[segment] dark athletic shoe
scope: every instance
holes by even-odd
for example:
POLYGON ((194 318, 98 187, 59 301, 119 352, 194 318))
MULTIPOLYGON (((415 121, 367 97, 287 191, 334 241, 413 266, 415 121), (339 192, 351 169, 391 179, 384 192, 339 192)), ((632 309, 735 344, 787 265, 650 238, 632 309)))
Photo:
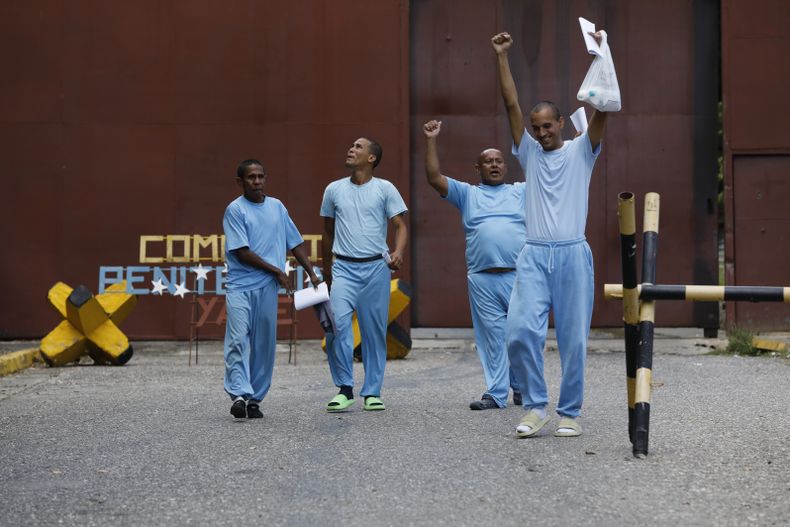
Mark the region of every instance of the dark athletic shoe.
POLYGON ((520 392, 513 391, 513 404, 516 406, 522 406, 522 396, 520 392))
POLYGON ((483 395, 481 400, 470 403, 470 410, 480 410, 497 409, 498 407, 495 401, 488 395, 483 395))
POLYGON ((246 406, 246 402, 241 398, 237 398, 233 403, 231 407, 230 412, 234 418, 245 418, 247 415, 246 406))
POLYGON ((246 407, 247 417, 251 419, 256 418, 262 418, 263 415, 259 408, 259 404, 255 402, 249 402, 246 407))

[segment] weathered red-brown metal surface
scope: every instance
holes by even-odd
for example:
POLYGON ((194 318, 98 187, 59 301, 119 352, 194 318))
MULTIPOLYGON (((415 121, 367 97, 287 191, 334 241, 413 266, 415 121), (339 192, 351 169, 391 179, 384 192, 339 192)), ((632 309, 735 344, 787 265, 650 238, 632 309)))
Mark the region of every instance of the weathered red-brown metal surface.
MULTIPOLYGON (((46 291, 58 279, 96 290, 100 266, 140 266, 140 235, 220 234, 223 207, 239 193, 232 178, 239 159, 261 157, 269 171, 269 192, 284 201, 303 234, 321 234, 318 210, 325 184, 346 175, 342 163, 348 144, 361 135, 374 136, 385 148, 378 175, 393 180, 410 206, 412 268, 400 274, 416 286, 412 306, 416 324, 424 326, 469 326, 461 227, 457 214, 424 183, 422 124, 427 118, 442 117, 441 160, 446 174, 471 181, 475 156, 486 145, 508 150, 509 134, 497 87, 490 36, 507 28, 516 40, 511 59, 525 109, 538 98, 553 98, 567 114, 578 106, 574 96, 592 58, 583 49, 576 18, 583 15, 608 31, 624 99, 624 110, 611 118, 591 189, 588 235, 595 257, 598 296, 594 325, 620 326, 621 307, 602 301, 601 284, 620 280, 615 196, 622 190, 662 193, 659 281, 666 283, 715 283, 715 106, 718 71, 718 2, 708 1, 492 1, 321 0, 210 2, 169 0, 2 3, 0 7, 0 165, 4 186, 0 231, 4 246, 0 269, 0 337, 36 337, 45 334, 58 319, 46 311, 46 291)), ((141 295, 140 304, 125 328, 132 338, 186 338, 190 313, 189 300, 141 295)), ((658 312, 657 324, 715 326, 716 310, 678 305, 658 312)), ((518 177, 517 163, 510 158, 511 177, 518 177)))
MULTIPOLYGON (((790 286, 790 215, 787 208, 787 201, 790 196, 790 155, 736 155, 733 160, 733 173, 735 177, 733 191, 735 198, 733 225, 736 252, 735 285, 761 285, 790 286)), ((783 330, 790 328, 790 305, 779 303, 737 303, 737 322, 739 326, 756 329, 783 330)))
MULTIPOLYGON (((790 131, 785 120, 790 113, 790 101, 785 94, 790 82, 790 4, 780 0, 730 0, 722 3, 722 36, 724 124, 725 208, 725 233, 726 284, 790 286, 790 214, 786 205, 790 197, 790 131)), ((759 330, 787 330, 790 326, 790 306, 783 304, 756 304, 739 303, 727 306, 727 323, 759 330)))
MULTIPOLYGON (((412 2, 412 211, 415 293, 414 324, 422 326, 469 326, 462 229, 457 211, 439 198, 424 180, 422 123, 433 117, 444 121, 439 146, 443 174, 474 183, 473 163, 478 153, 488 146, 510 151, 510 135, 496 80, 495 60, 489 38, 506 29, 515 39, 509 56, 524 111, 542 98, 556 101, 566 116, 581 105, 574 97, 592 59, 584 48, 577 19, 581 15, 607 30, 623 98, 623 111, 609 117, 602 154, 596 165, 591 185, 587 236, 595 257, 596 281, 595 326, 619 326, 622 322, 622 306, 603 300, 602 283, 621 281, 616 205, 618 192, 629 190, 639 196, 639 229, 644 193, 654 191, 662 194, 658 279, 662 283, 716 284, 716 184, 719 17, 718 2, 584 1, 514 1, 439 0, 412 2)), ((718 318, 716 305, 675 304, 657 311, 657 324, 717 328, 718 318)), ((509 157, 511 179, 520 177, 516 159, 509 157)), ((566 125, 565 138, 573 137, 572 125, 566 125)))
MULTIPOLYGON (((223 209, 240 192, 234 183, 235 167, 242 158, 259 157, 267 167, 269 193, 283 200, 303 234, 321 234, 322 224, 318 211, 325 184, 346 175, 343 163, 348 146, 360 135, 374 136, 385 148, 377 175, 392 180, 409 203, 408 85, 408 1, 304 0, 218 2, 161 0, 5 3, 0 4, 0 167, 4 185, 0 232, 4 244, 0 272, 0 337, 39 337, 58 321, 47 309, 46 292, 58 280, 96 290, 100 266, 138 266, 140 235, 220 234, 223 209)), ((124 329, 134 338, 185 338, 189 332, 190 301, 142 294, 138 308, 124 329)), ((299 335, 318 334, 311 312, 303 315, 299 335)), ((150 288, 149 275, 139 287, 150 288)), ((410 277, 408 266, 399 276, 410 277)))

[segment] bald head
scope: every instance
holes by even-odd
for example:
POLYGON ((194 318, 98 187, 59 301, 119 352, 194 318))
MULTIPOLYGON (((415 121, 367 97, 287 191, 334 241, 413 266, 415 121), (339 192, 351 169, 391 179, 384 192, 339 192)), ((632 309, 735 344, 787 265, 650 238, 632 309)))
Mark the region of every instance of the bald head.
POLYGON ((497 149, 489 148, 482 151, 479 155, 475 167, 481 178, 482 184, 494 186, 502 184, 507 173, 507 169, 502 152, 497 149))
POLYGON ((482 164, 484 159, 489 155, 498 156, 502 159, 504 157, 501 151, 497 149, 492 148, 488 148, 480 152, 477 161, 478 165, 482 164))

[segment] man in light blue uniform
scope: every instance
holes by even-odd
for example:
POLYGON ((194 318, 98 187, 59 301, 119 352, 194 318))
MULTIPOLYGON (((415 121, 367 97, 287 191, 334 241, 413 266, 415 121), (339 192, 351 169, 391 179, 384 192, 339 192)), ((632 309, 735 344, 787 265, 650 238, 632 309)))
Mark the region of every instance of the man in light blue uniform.
POLYGON ((593 167, 598 155, 606 121, 606 113, 595 111, 586 132, 569 141, 563 141, 561 136, 564 120, 553 103, 546 101, 538 103, 529 114, 535 140, 527 134, 507 56, 512 40, 508 33, 500 33, 491 39, 496 54, 499 78, 514 144, 513 151, 525 173, 527 242, 518 258, 516 281, 508 315, 507 342, 510 361, 522 391, 524 408, 528 411, 516 429, 518 437, 535 436, 550 421, 546 409, 548 398, 543 366, 543 357, 549 310, 553 309, 562 370, 560 393, 556 411, 561 416, 553 435, 561 437, 579 436, 582 430, 576 419, 580 414, 583 399, 586 352, 594 298, 593 258, 585 237, 589 185, 593 167))
POLYGON ((344 166, 351 171, 351 176, 330 183, 325 190, 320 212, 325 221, 322 241, 323 277, 330 287, 330 302, 335 316, 336 330, 334 337, 327 336, 326 350, 332 379, 340 391, 326 406, 328 412, 344 411, 353 404, 353 348, 352 315, 356 310, 362 341, 362 358, 365 374, 365 379, 360 394, 364 397, 364 410, 384 410, 385 406, 380 397, 386 361, 386 335, 390 293, 390 269, 399 269, 402 263, 407 240, 407 231, 403 216, 408 209, 394 185, 388 181, 374 177, 373 172, 383 156, 379 143, 366 138, 359 138, 348 151, 344 166), (390 254, 386 242, 388 222, 395 230, 395 250, 390 254))
POLYGON ((526 240, 524 220, 524 182, 503 185, 507 170, 501 151, 487 148, 479 155, 475 168, 481 179, 481 185, 472 185, 442 175, 439 166, 437 139, 441 129, 441 122, 433 120, 424 125, 426 140, 426 173, 429 184, 444 198, 460 210, 466 239, 466 253, 468 290, 477 350, 483 369, 487 389, 481 399, 470 404, 472 411, 506 407, 509 387, 513 387, 514 404, 521 405, 521 396, 510 367, 505 343, 506 321, 509 303, 515 277, 516 259, 526 240))
POLYGON ((275 198, 264 194, 266 174, 260 161, 250 159, 242 162, 237 169, 237 183, 243 188, 243 195, 231 202, 224 213, 225 255, 228 269, 226 281, 226 306, 227 316, 224 346, 225 370, 224 388, 233 401, 230 412, 236 418, 262 418, 259 405, 270 388, 275 357, 278 290, 280 286, 288 289, 288 280, 284 271, 286 260, 286 249, 290 250, 307 272, 315 287, 319 282, 302 247, 303 240, 283 204, 275 198))

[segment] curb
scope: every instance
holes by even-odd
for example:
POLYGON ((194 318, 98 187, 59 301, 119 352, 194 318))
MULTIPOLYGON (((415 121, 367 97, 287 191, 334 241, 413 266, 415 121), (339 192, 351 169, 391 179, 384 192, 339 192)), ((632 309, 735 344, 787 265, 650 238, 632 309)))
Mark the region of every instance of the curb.
POLYGON ((0 377, 7 375, 32 366, 34 362, 41 362, 41 357, 38 348, 32 348, 0 355, 0 377))

